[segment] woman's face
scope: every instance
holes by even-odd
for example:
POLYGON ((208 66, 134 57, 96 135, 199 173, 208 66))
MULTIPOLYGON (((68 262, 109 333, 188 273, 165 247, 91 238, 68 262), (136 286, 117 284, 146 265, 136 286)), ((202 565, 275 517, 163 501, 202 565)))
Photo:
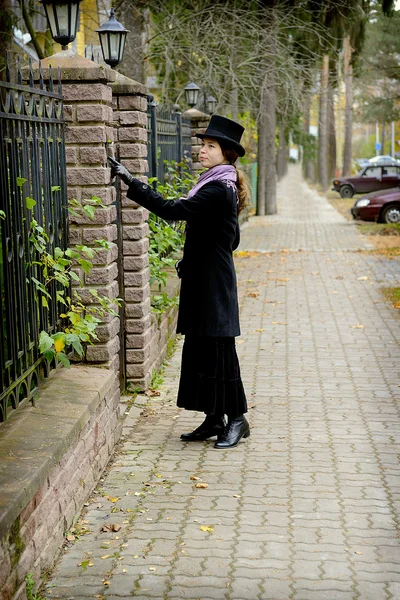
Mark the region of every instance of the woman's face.
POLYGON ((202 141, 202 146, 199 155, 199 159, 202 164, 202 166, 208 169, 221 164, 228 164, 228 161, 226 161, 222 153, 221 147, 217 141, 211 138, 204 138, 202 141))

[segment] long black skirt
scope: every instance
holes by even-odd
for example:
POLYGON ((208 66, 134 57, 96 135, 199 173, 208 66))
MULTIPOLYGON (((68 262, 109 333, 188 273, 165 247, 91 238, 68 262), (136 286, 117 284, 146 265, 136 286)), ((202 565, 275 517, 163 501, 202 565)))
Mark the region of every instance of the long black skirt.
POLYGON ((177 402, 177 406, 188 410, 201 411, 209 415, 221 415, 225 414, 232 418, 236 417, 247 412, 247 403, 240 372, 240 368, 236 350, 234 337, 208 337, 186 336, 183 346, 180 381, 177 402))

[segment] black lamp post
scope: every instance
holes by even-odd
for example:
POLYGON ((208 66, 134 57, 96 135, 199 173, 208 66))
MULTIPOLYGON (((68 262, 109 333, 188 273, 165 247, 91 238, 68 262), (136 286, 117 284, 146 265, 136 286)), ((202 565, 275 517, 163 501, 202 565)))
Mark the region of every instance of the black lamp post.
POLYGON ((211 95, 209 95, 206 100, 207 109, 208 113, 212 115, 215 111, 217 100, 211 95))
MULTIPOLYGON (((184 89, 186 97, 186 101, 188 105, 192 108, 198 103, 200 88, 194 82, 190 82, 184 89)), ((202 94, 203 96, 203 100, 204 110, 209 114, 213 114, 215 111, 217 100, 211 95, 207 95, 205 89, 202 94)))
POLYGON ((69 43, 75 39, 79 21, 79 7, 81 0, 72 0, 68 1, 64 0, 40 0, 44 6, 48 23, 51 33, 53 39, 62 45, 62 49, 66 50, 69 43))
POLYGON ((124 26, 115 19, 114 13, 114 9, 111 9, 110 13, 110 17, 97 31, 99 35, 104 61, 113 68, 117 66, 122 61, 127 34, 129 31, 124 26))
POLYGON ((186 99, 187 104, 192 108, 197 104, 199 95, 200 89, 195 83, 191 82, 189 83, 188 83, 184 89, 185 93, 186 99))

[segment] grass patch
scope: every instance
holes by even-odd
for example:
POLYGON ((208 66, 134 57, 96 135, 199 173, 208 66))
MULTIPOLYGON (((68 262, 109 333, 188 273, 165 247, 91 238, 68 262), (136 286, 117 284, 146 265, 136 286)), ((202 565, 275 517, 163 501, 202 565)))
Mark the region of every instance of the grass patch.
POLYGON ((382 292, 386 299, 390 301, 391 302, 393 307, 400 310, 400 287, 391 287, 389 288, 383 288, 382 292))
POLYGON ((359 250, 359 252, 369 254, 375 255, 384 256, 390 259, 393 259, 397 257, 400 257, 400 247, 395 247, 389 248, 391 247, 387 248, 379 248, 372 250, 359 250))
POLYGON ((393 236, 400 236, 400 224, 386 224, 371 222, 367 223, 357 224, 360 232, 365 235, 393 236))

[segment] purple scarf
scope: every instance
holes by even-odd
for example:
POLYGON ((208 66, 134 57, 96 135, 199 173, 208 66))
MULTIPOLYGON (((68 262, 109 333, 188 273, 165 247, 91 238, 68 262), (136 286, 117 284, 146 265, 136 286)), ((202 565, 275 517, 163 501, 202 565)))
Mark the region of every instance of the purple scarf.
POLYGON ((222 164, 213 167, 207 170, 201 174, 196 184, 189 192, 187 198, 194 196, 199 190, 203 186, 211 181, 217 180, 221 180, 230 181, 236 183, 237 179, 237 173, 235 168, 231 165, 222 164))

